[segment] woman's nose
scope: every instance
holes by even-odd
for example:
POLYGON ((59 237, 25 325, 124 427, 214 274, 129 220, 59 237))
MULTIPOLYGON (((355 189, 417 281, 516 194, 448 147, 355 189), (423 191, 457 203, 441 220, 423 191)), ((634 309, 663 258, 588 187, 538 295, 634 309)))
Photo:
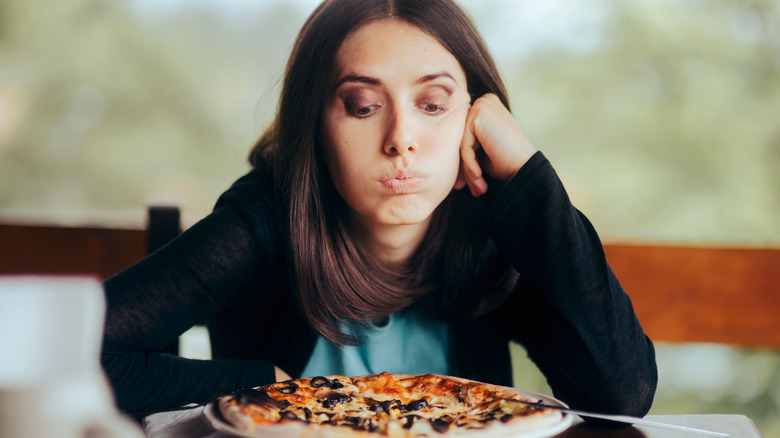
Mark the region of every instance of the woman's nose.
POLYGON ((395 109, 389 114, 388 121, 388 129, 384 146, 384 152, 389 155, 403 155, 409 153, 416 153, 419 148, 414 131, 413 121, 409 114, 401 109, 395 109))

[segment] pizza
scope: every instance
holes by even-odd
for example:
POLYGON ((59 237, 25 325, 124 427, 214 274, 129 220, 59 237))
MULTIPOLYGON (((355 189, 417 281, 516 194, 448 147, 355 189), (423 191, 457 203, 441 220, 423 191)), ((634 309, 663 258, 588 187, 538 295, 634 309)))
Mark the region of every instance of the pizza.
POLYGON ((506 436, 549 427, 561 421, 562 415, 559 411, 527 404, 538 400, 529 400, 509 388, 452 377, 433 374, 395 375, 384 372, 380 374, 356 377, 336 376, 320 376, 295 379, 239 391, 222 397, 215 403, 223 419, 245 435, 334 436, 357 437, 366 436, 408 437, 452 435, 506 436))

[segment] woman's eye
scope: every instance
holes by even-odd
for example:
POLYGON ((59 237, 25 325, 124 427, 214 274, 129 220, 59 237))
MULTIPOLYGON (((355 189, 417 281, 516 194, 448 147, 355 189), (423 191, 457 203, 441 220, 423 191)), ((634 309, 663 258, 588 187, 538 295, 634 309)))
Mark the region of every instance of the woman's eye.
POLYGON ((367 117, 374 113, 379 107, 378 105, 372 105, 370 106, 359 107, 354 109, 348 109, 348 113, 354 117, 363 118, 367 117))
POLYGON ((440 114, 446 111, 446 107, 442 105, 429 103, 419 105, 419 108, 424 112, 430 115, 435 115, 440 114))

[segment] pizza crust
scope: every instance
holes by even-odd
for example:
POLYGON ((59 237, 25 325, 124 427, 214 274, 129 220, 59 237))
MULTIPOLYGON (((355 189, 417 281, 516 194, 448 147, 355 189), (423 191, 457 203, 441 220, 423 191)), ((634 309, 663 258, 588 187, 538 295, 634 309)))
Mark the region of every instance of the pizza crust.
POLYGON ((252 432, 254 431, 257 425, 252 419, 244 414, 235 404, 231 403, 233 399, 232 396, 221 397, 217 402, 219 410, 224 419, 241 431, 252 432))

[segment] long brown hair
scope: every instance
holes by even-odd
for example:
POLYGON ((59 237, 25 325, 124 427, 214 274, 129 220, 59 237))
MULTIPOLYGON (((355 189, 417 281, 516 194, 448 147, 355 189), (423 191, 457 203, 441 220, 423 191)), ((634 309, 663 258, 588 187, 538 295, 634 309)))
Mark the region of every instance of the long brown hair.
MULTIPOLYGON (((302 27, 288 62, 276 119, 251 151, 250 162, 256 167, 270 166, 273 173, 275 193, 291 271, 291 284, 307 320, 323 336, 335 343, 354 344, 358 339, 341 331, 340 324, 355 328, 364 323, 377 321, 408 306, 430 291, 437 291, 445 307, 455 307, 483 273, 486 264, 494 261, 495 251, 485 233, 475 231, 476 217, 491 194, 475 200, 464 190, 452 193, 437 209, 423 243, 408 265, 389 268, 380 264, 357 244, 346 216, 346 205, 334 188, 324 162, 320 139, 320 118, 332 81, 333 61, 342 42, 352 31, 374 20, 397 19, 413 24, 436 39, 456 57, 464 71, 472 100, 486 93, 495 93, 508 108, 506 91, 494 62, 481 38, 465 12, 451 0, 326 0, 316 8, 302 27)), ((477 308, 477 313, 484 311, 500 298, 487 296, 477 308)), ((506 276, 498 273, 491 282, 495 283, 506 276)), ((499 295, 506 295, 507 286, 499 288, 499 295)))

